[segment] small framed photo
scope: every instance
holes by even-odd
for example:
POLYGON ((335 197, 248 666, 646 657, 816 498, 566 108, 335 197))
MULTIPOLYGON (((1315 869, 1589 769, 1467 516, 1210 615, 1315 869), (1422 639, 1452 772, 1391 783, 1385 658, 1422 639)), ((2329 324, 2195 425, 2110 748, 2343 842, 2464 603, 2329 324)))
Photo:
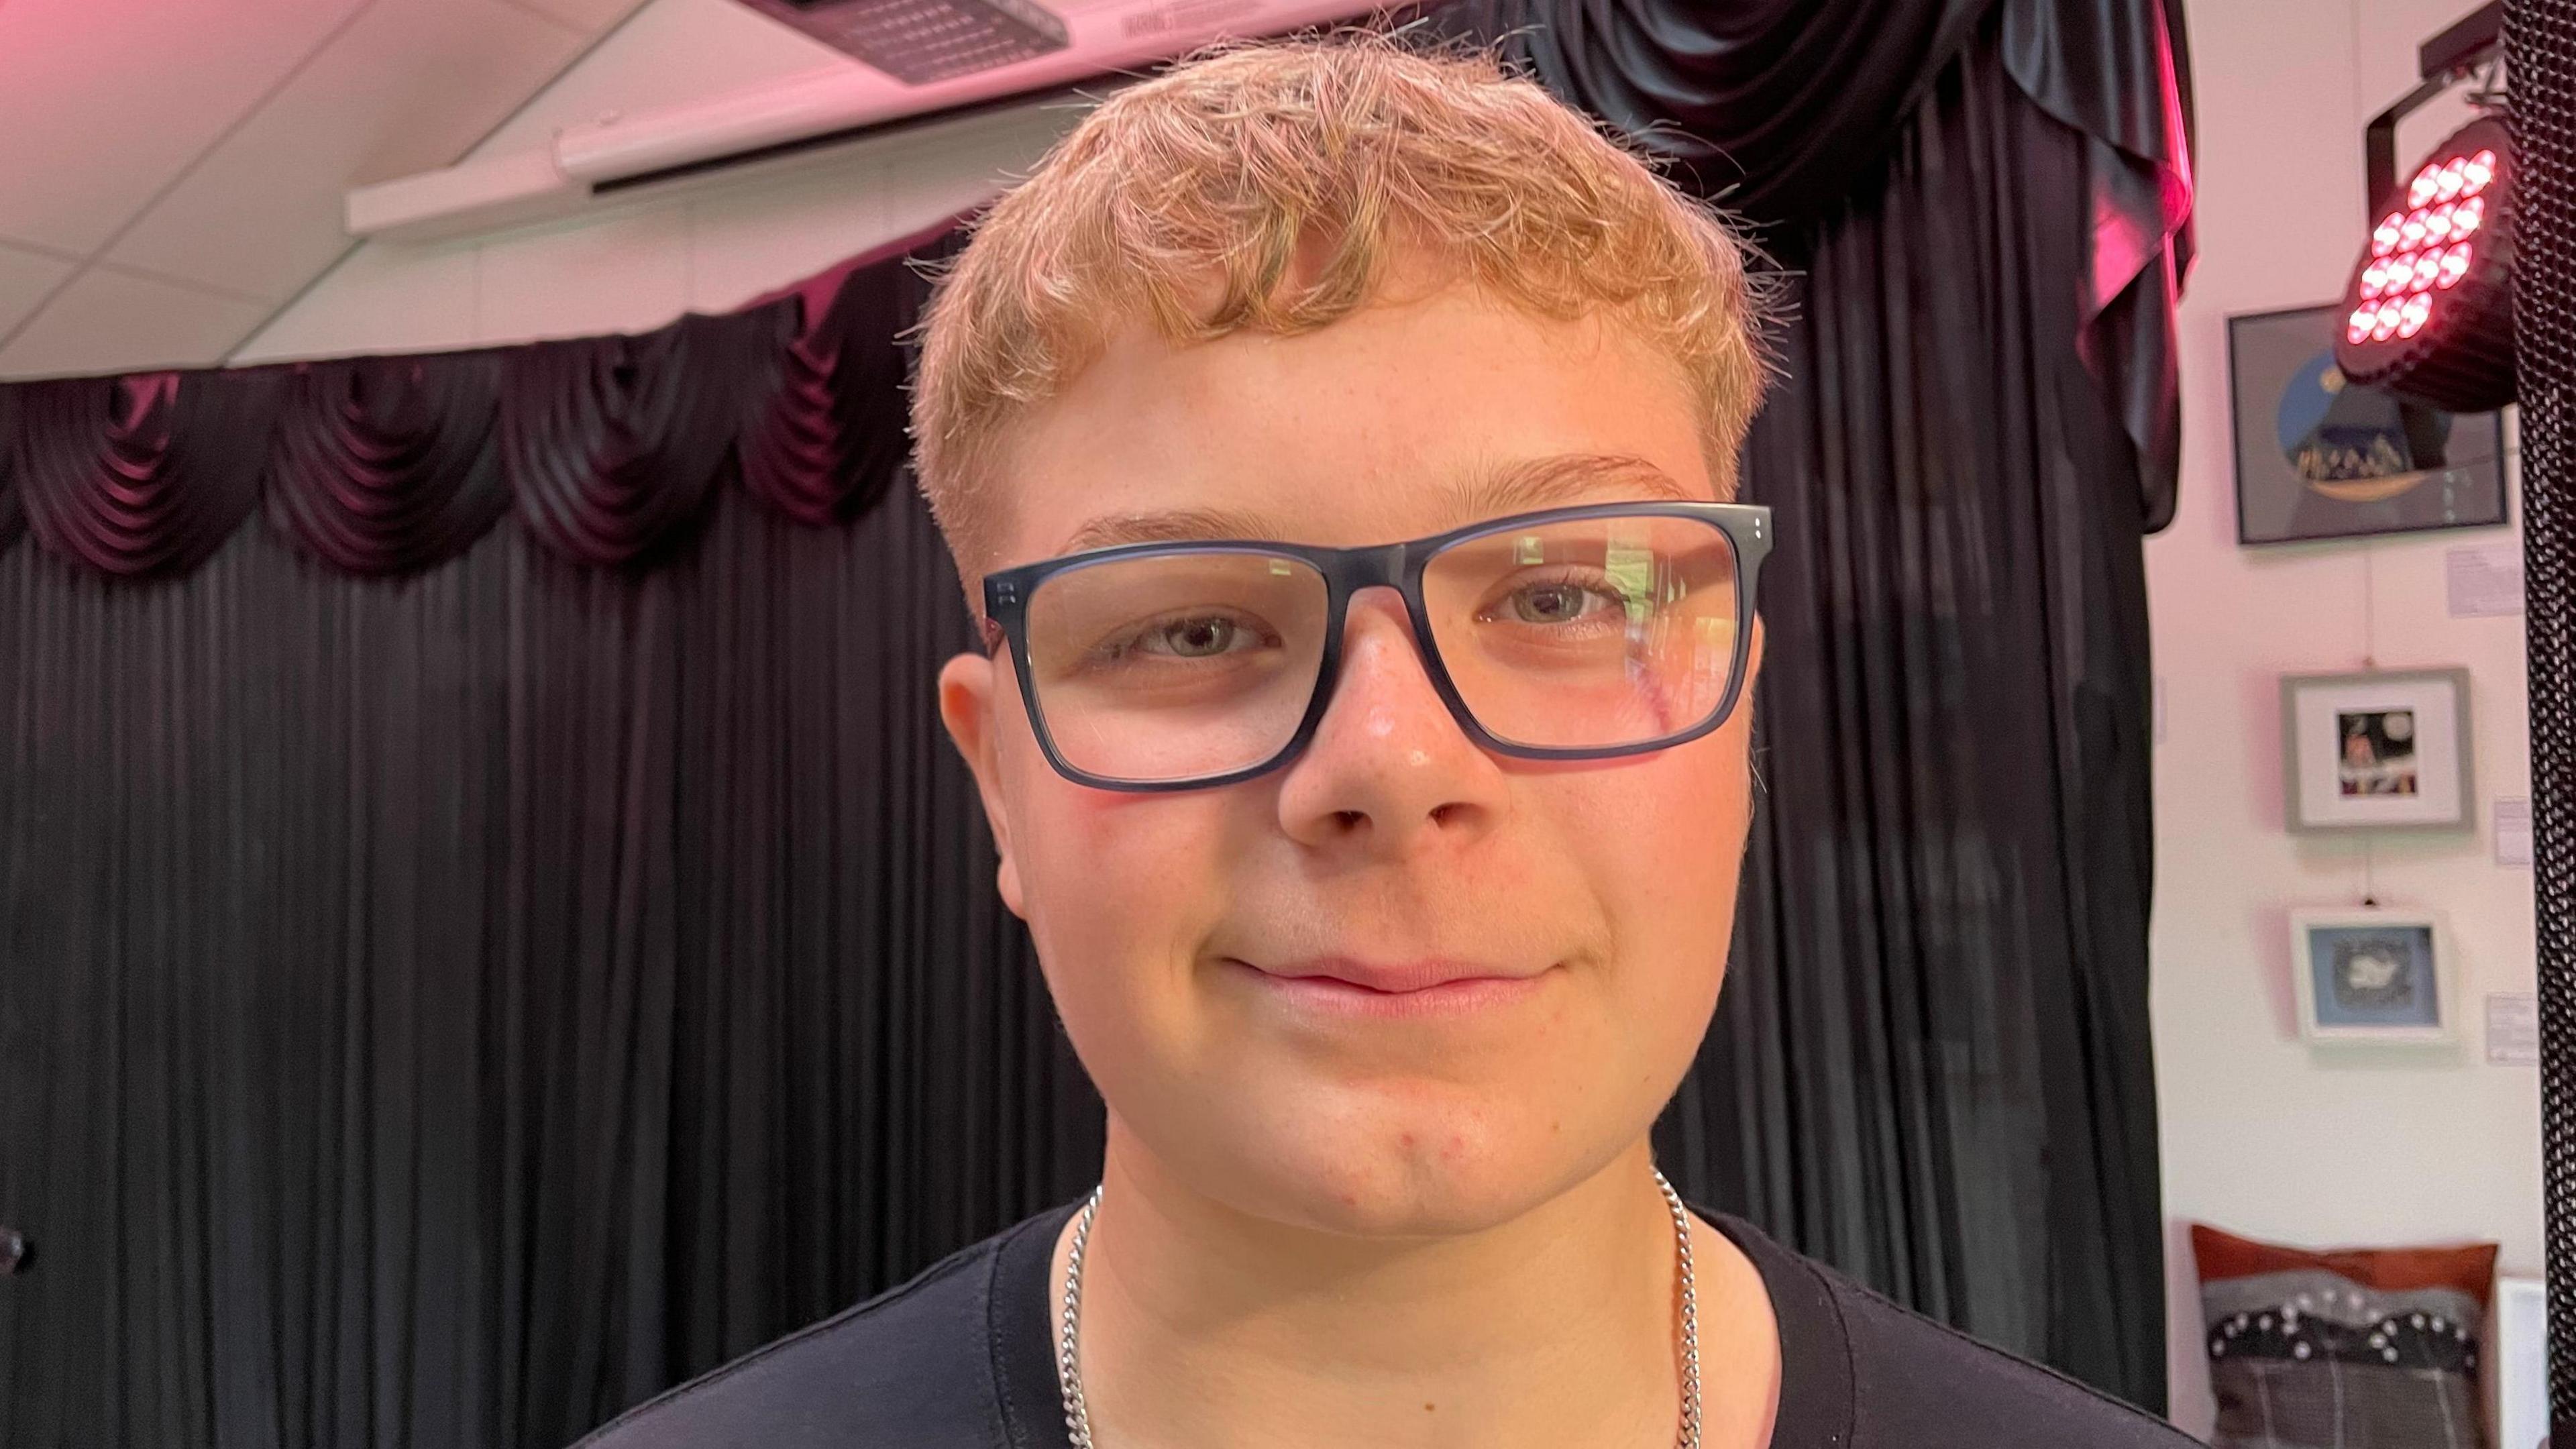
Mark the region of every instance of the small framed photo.
POLYGON ((2281 682, 2286 824, 2293 833, 2369 830, 2464 830, 2474 826, 2468 673, 2460 668, 2283 677, 2281 682))
POLYGON ((2496 1284, 2489 1360, 2496 1365, 2499 1415, 2498 1449, 2548 1449, 2550 1425, 2548 1403, 2547 1358, 2548 1334, 2546 1288, 2542 1278, 2499 1277, 2496 1284))
POLYGON ((2291 914, 2292 960, 2303 1038, 2323 1043, 2447 1044, 2456 1037, 2455 978, 2439 918, 2429 913, 2369 908, 2295 911, 2291 914))
POLYGON ((2346 379, 2333 358, 2340 304, 2234 316, 2228 319, 2239 543, 2253 545, 2499 525, 2508 521, 2502 414, 2452 415, 2346 379))

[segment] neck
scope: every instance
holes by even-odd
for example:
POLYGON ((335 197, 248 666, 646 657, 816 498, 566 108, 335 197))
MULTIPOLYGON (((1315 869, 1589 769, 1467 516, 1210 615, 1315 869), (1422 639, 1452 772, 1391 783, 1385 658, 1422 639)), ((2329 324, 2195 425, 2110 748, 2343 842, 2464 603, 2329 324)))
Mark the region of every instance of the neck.
MULTIPOLYGON (((1097 1449, 1307 1449, 1311 1446, 1656 1449, 1673 1443, 1680 1411, 1675 1233, 1642 1140, 1598 1173, 1514 1219, 1471 1234, 1371 1239, 1283 1225, 1219 1203, 1176 1179, 1112 1118, 1104 1193, 1087 1251, 1082 1313, 1082 1372, 1097 1449)), ((1767 1298, 1749 1264, 1719 1233, 1696 1231, 1707 1444, 1715 1449, 1766 1442, 1778 1351, 1767 1298)), ((1058 1247, 1053 1301, 1060 1304, 1068 1236, 1058 1247)))

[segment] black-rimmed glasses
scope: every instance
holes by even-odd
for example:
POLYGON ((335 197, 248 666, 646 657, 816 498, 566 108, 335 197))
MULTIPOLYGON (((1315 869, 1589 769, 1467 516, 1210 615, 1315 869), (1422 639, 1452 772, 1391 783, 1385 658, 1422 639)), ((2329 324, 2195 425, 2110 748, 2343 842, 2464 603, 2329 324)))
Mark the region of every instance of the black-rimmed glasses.
POLYGON ((1393 587, 1403 596, 1428 677, 1468 737, 1499 754, 1538 759, 1602 759, 1666 748, 1710 733, 1732 714, 1747 670, 1756 573, 1771 544, 1770 510, 1759 506, 1706 503, 1622 503, 1556 509, 1495 519, 1414 541, 1349 549, 1237 540, 1134 544, 1080 553, 993 573, 984 580, 987 647, 1008 644, 1033 729, 1052 766, 1071 780, 1103 789, 1149 791, 1212 787, 1251 778, 1285 763, 1313 737, 1337 680, 1348 602, 1362 588, 1393 587))

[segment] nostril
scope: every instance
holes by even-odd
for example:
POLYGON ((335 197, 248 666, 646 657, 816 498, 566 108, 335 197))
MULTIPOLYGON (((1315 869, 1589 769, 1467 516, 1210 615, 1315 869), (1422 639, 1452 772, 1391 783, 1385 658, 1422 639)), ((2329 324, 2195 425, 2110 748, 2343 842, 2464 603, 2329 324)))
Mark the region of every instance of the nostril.
POLYGON ((1341 832, 1348 833, 1355 831, 1365 823, 1368 817, 1364 811, 1352 810, 1341 810, 1333 813, 1334 822, 1341 832))

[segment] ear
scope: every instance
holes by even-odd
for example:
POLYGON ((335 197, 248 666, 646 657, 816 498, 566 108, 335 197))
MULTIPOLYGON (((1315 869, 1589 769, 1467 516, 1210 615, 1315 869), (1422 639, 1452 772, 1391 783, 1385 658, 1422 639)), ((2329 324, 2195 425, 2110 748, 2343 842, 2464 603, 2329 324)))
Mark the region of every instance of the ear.
MULTIPOLYGON (((940 714, 951 738, 976 779, 980 799, 1000 856, 996 885, 1005 904, 1017 917, 1026 920, 1021 883, 999 780, 998 745, 998 706, 1015 703, 995 698, 1002 684, 994 657, 963 652, 949 659, 938 675, 940 714)), ((1015 682, 1008 686, 1016 694, 1015 682)))

